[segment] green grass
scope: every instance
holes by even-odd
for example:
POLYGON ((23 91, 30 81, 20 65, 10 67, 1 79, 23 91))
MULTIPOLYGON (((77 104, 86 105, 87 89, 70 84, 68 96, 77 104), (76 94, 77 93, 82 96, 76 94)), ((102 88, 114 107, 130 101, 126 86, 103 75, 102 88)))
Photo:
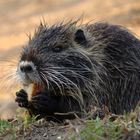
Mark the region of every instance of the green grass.
POLYGON ((95 120, 91 120, 86 122, 85 128, 81 131, 81 137, 82 139, 91 140, 91 139, 94 140, 103 139, 107 139, 111 140, 112 138, 112 140, 117 139, 120 137, 121 137, 121 135, 123 131, 123 126, 118 125, 120 124, 116 124, 114 123, 109 121, 105 122, 101 120, 98 118, 95 120))
MULTIPOLYGON (((78 119, 75 121, 70 121, 70 123, 66 129, 64 124, 58 125, 57 123, 50 127, 49 129, 57 129, 54 131, 58 131, 58 135, 61 135, 62 140, 66 138, 67 138, 67 140, 113 140, 119 140, 128 139, 128 137, 132 137, 134 139, 140 139, 140 117, 139 119, 140 108, 139 108, 134 112, 129 113, 122 115, 111 115, 113 114, 106 115, 106 117, 102 120, 98 118, 94 120, 90 119, 91 120, 82 119, 78 119), (57 130, 59 130, 59 126, 61 127, 60 131, 57 130), (66 131, 65 133, 61 133, 65 130, 66 131), (64 128, 62 131, 63 126, 64 128)), ((42 129, 38 129, 45 126, 38 122, 37 120, 36 122, 36 117, 31 117, 27 115, 23 115, 16 117, 16 121, 10 122, 4 120, 0 120, 0 138, 5 138, 8 134, 8 139, 14 139, 12 140, 19 138, 24 139, 24 137, 28 132, 32 133, 36 125, 38 130, 38 131, 42 132, 42 129)), ((46 128, 45 133, 53 133, 52 131, 48 132, 46 128)), ((29 133, 28 136, 30 135, 29 133)))
POLYGON ((13 129, 13 125, 8 122, 9 121, 4 120, 0 120, 0 134, 4 134, 5 132, 6 131, 11 129, 12 127, 13 129))
POLYGON ((12 121, 4 120, 0 120, 0 138, 2 138, 8 135, 8 138, 7 139, 11 138, 9 139, 12 140, 10 139, 15 140, 18 136, 19 135, 23 133, 24 135, 24 132, 30 128, 32 124, 36 121, 36 117, 31 117, 28 115, 24 113, 21 113, 23 114, 19 116, 18 115, 16 119, 12 121))
POLYGON ((8 136, 9 134, 11 139, 15 139, 16 131, 16 129, 15 129, 13 124, 5 120, 0 120, 0 138, 3 137, 8 134, 8 136))
MULTIPOLYGON (((102 120, 98 118, 95 119, 97 120, 85 120, 83 124, 84 126, 84 128, 80 130, 79 131, 78 139, 83 140, 117 140, 128 139, 129 136, 132 139, 140 139, 140 118, 138 118, 138 116, 140 112, 140 108, 139 108, 134 112, 129 113, 122 115, 111 115, 113 114, 108 115, 102 120)), ((77 140, 77 135, 76 132, 74 136, 72 136, 72 140, 77 140)))

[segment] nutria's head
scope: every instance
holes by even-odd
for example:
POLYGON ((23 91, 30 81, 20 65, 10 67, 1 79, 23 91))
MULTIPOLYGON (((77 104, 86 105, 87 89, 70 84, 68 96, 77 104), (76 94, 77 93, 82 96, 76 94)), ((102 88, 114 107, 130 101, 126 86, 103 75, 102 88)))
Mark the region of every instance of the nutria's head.
POLYGON ((46 91, 51 92, 49 93, 55 94, 70 95, 78 99, 78 98, 82 100, 82 95, 85 90, 90 90, 89 86, 91 85, 91 80, 89 80, 93 78, 93 65, 89 57, 84 50, 88 45, 87 39, 83 30, 79 28, 73 23, 66 23, 68 24, 53 25, 55 26, 48 27, 41 25, 38 30, 28 44, 23 50, 18 66, 18 74, 21 80, 24 85, 28 85, 31 83, 40 84, 44 86, 46 91))

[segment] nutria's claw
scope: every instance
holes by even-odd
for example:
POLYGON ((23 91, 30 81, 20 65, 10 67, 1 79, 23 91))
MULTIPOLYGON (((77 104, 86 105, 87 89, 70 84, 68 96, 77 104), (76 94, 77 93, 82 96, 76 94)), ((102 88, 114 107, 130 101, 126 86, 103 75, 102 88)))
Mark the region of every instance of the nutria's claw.
POLYGON ((22 89, 20 91, 16 92, 16 97, 15 102, 17 102, 20 107, 28 107, 28 97, 26 92, 22 89))
POLYGON ((21 96, 19 97, 27 98, 28 97, 26 92, 24 91, 26 90, 21 89, 20 91, 16 92, 16 96, 21 96))

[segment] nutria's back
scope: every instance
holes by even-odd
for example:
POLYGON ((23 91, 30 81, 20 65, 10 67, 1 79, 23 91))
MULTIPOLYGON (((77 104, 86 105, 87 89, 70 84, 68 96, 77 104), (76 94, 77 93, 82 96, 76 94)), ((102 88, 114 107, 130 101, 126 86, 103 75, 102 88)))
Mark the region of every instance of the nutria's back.
POLYGON ((84 110, 90 111, 91 105, 96 105, 100 107, 104 105, 108 106, 109 110, 114 113, 119 114, 135 108, 140 98, 140 57, 140 41, 126 29, 120 26, 107 24, 108 23, 97 23, 78 26, 74 23, 68 23, 47 27, 42 24, 22 52, 18 67, 18 74, 23 84, 29 86, 31 83, 35 85, 40 85, 28 105, 28 100, 24 97, 25 101, 24 103, 22 98, 26 93, 23 89, 17 93, 17 101, 21 107, 27 107, 33 114, 48 115, 58 117, 55 113, 80 112, 84 110))
POLYGON ((103 51, 104 56, 101 60, 101 69, 99 73, 101 79, 100 82, 99 86, 100 88, 98 93, 95 94, 99 94, 99 101, 102 95, 103 95, 103 102, 108 105, 110 110, 114 113, 123 113, 125 109, 126 113, 127 112, 135 108, 135 107, 140 99, 140 86, 139 88, 140 82, 140 41, 126 29, 120 26, 112 25, 101 23, 92 26, 89 30, 92 30, 93 36, 96 36, 97 40, 101 43, 99 47, 105 45, 103 51), (104 95, 107 99, 108 100, 104 100, 104 95))

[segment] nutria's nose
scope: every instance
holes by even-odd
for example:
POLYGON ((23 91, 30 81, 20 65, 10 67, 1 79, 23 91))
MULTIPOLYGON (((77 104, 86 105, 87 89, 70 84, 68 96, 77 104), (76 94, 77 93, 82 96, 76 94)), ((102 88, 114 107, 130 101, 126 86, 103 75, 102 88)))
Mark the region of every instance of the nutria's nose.
POLYGON ((19 67, 21 72, 26 73, 28 73, 33 72, 34 66, 32 62, 22 61, 21 63, 20 61, 19 67))
POLYGON ((31 65, 23 65, 25 66, 20 66, 20 69, 21 71, 27 73, 25 72, 29 73, 27 72, 32 72, 33 69, 32 69, 31 65))

